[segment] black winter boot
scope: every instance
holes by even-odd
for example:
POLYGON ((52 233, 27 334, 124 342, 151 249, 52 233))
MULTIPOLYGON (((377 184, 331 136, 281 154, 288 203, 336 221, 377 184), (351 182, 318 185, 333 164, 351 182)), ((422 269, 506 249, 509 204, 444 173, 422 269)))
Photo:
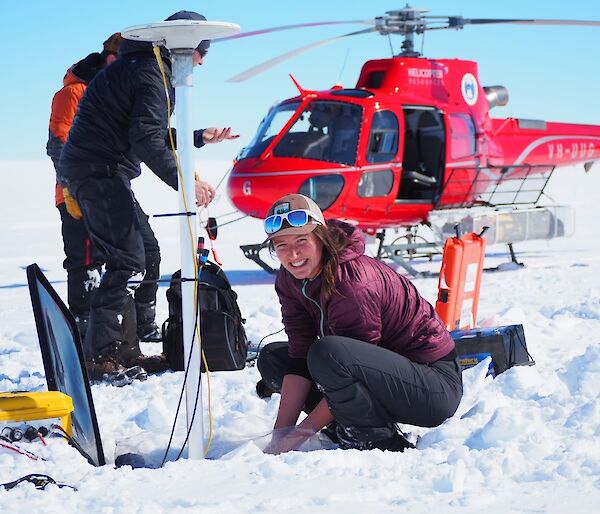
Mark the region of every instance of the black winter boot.
POLYGON ((120 363, 125 367, 142 367, 148 374, 160 373, 169 370, 170 368, 169 364, 164 355, 144 355, 140 350, 137 339, 135 343, 123 343, 120 348, 116 357, 120 363))
POLYGON ((120 361, 122 343, 118 341, 103 350, 100 354, 90 360, 86 360, 85 365, 90 382, 99 380, 118 387, 131 384, 135 380, 143 381, 147 379, 147 372, 140 366, 125 367, 120 361))
POLYGON ((340 444, 339 438, 337 434, 337 430, 339 425, 336 420, 327 425, 326 427, 322 428, 320 432, 328 437, 332 442, 336 444, 340 444))
POLYGON ((276 391, 270 388, 267 384, 263 379, 262 379, 257 382, 256 387, 256 391, 257 395, 261 398, 270 398, 276 391))
POLYGON ((124 367, 119 360, 119 354, 121 342, 115 342, 114 344, 104 350, 98 355, 84 362, 88 373, 88 377, 91 381, 98 380, 102 380, 104 374, 108 374, 116 372, 124 371, 124 367))
POLYGON ((123 340, 119 352, 119 360, 125 367, 137 365, 137 363, 133 364, 142 354, 139 344, 136 328, 136 310, 133 297, 129 296, 123 310, 121 323, 123 340))
POLYGON ((166 359, 164 355, 142 355, 133 361, 129 362, 131 366, 140 366, 149 374, 154 374, 163 372, 171 369, 169 363, 166 359))
POLYGON ((162 342, 162 334, 160 329, 155 322, 156 310, 156 301, 151 301, 153 302, 141 303, 136 302, 137 326, 137 335, 142 342, 162 342))
POLYGON ((141 342, 159 343, 162 342, 162 334, 160 329, 155 322, 152 322, 144 327, 138 328, 138 335, 141 342))
POLYGON ((339 440, 339 444, 342 449, 350 449, 367 450, 378 449, 382 450, 403 452, 407 448, 415 448, 415 446, 405 438, 401 431, 394 424, 383 427, 371 427, 343 426, 339 424, 336 428, 336 434, 339 440))

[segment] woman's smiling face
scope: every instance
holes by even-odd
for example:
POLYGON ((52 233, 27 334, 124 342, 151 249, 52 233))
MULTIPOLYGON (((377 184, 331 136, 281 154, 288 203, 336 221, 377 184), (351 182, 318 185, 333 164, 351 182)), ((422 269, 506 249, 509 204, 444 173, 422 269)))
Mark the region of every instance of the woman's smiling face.
POLYGON ((312 231, 308 234, 302 235, 286 235, 276 236, 272 238, 273 247, 283 267, 293 275, 297 279, 313 279, 320 273, 322 266, 323 243, 312 231))

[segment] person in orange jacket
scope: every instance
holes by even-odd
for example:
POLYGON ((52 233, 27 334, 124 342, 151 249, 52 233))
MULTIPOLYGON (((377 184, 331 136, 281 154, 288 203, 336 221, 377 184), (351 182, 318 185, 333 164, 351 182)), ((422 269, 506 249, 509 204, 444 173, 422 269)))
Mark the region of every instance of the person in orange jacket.
MULTIPOLYGON (((81 218, 81 214, 77 215, 78 208, 69 195, 59 184, 57 179, 55 190, 55 204, 60 213, 65 257, 63 266, 67 272, 67 296, 69 308, 75 317, 83 339, 87 324, 91 294, 98 286, 100 279, 100 271, 103 261, 102 257, 95 252, 81 218), (69 211, 74 213, 75 217, 67 212, 67 203, 71 203, 69 211)), ((89 83, 99 71, 116 60, 119 47, 123 39, 120 33, 115 33, 104 42, 102 52, 90 54, 67 70, 63 80, 63 87, 53 96, 49 127, 49 137, 46 147, 47 153, 51 158, 57 174, 60 155, 69 133, 80 101, 89 83)))

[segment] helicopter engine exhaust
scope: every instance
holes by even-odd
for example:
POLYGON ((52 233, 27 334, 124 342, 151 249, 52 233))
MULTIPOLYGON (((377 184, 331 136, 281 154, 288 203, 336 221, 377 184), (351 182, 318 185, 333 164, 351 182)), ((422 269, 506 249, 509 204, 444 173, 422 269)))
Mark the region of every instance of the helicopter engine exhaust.
POLYGON ((509 98, 509 94, 507 89, 503 86, 485 86, 483 87, 490 109, 497 106, 503 106, 507 105, 509 98))

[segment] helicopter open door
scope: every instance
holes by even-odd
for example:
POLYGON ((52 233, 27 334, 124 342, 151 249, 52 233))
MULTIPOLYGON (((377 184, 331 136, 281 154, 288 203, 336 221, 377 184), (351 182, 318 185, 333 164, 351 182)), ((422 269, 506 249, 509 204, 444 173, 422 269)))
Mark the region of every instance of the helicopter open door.
POLYGON ((446 141, 442 116, 438 110, 432 107, 422 106, 403 106, 404 120, 404 145, 402 161, 402 174, 397 196, 397 200, 421 201, 427 203, 435 203, 441 194, 445 161, 445 147, 446 141))

